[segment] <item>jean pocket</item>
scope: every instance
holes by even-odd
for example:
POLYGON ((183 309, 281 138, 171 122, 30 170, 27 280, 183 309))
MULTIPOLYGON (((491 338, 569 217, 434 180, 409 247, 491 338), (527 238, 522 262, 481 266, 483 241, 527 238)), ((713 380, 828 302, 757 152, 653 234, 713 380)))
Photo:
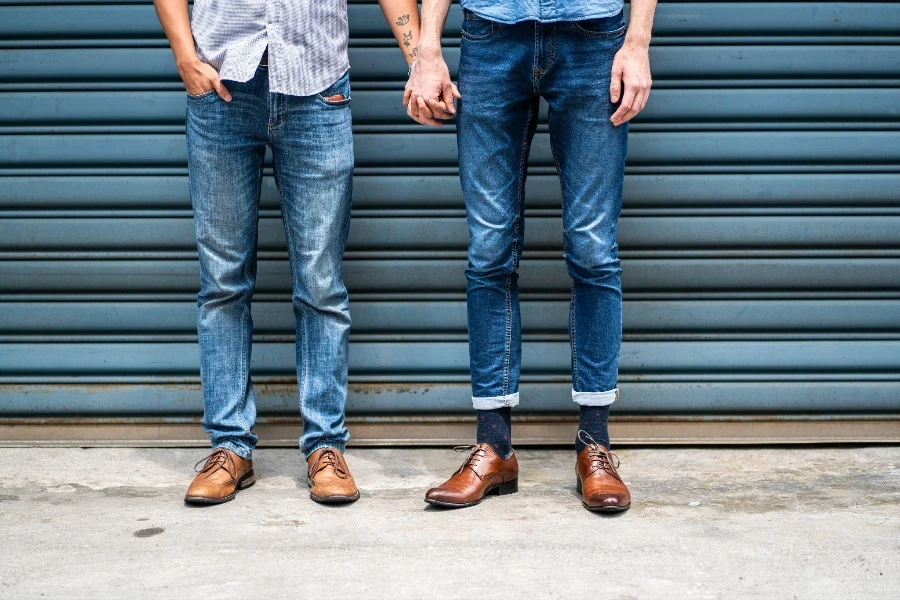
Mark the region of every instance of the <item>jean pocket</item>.
POLYGON ((613 17, 591 19, 573 22, 571 23, 573 28, 579 33, 588 37, 603 38, 615 38, 624 35, 627 29, 627 23, 621 14, 613 17))
POLYGON ((349 69, 335 83, 316 95, 319 101, 329 106, 336 107, 347 106, 350 102, 351 98, 349 76, 349 69))
POLYGON ((207 91, 200 94, 193 95, 191 94, 186 94, 189 99, 197 100, 206 98, 216 94, 216 90, 212 89, 207 91))
POLYGON ((471 41, 482 41, 491 38, 506 25, 485 19, 468 10, 464 10, 464 17, 461 32, 462 37, 471 41))

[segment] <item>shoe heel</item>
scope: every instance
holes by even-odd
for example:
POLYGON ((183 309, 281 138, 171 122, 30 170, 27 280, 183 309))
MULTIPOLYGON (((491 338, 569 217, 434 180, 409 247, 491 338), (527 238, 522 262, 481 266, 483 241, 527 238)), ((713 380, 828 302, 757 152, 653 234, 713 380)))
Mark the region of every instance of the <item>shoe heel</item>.
POLYGON ((581 479, 577 477, 576 480, 576 490, 579 494, 583 493, 583 490, 582 483, 581 479))
POLYGON ((497 489, 497 495, 504 495, 516 493, 518 490, 518 479, 516 478, 514 479, 500 484, 497 489))
POLYGON ((252 486, 255 482, 255 476, 252 471, 242 479, 239 485, 240 489, 244 489, 252 486))

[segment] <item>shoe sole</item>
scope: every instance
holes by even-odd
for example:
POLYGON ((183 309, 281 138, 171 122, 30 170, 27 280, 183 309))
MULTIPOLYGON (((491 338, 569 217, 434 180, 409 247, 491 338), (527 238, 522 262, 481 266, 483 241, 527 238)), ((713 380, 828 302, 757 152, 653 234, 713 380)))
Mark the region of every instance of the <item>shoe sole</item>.
POLYGON ((255 482, 255 477, 253 471, 249 471, 238 483, 234 492, 229 495, 222 498, 211 498, 196 496, 184 496, 185 503, 201 505, 212 505, 221 504, 233 500, 238 491, 251 487, 255 482))
POLYGON ((495 494, 499 496, 511 494, 518 492, 518 480, 517 478, 507 482, 496 484, 488 488, 480 498, 474 501, 463 503, 453 503, 425 498, 425 502, 432 505, 449 508, 461 508, 473 506, 481 503, 488 495, 495 494))
MULTIPOLYGON (((610 506, 590 507, 587 503, 582 500, 583 507, 589 511, 594 512, 621 512, 630 509, 630 503, 623 506, 610 506)), ((582 495, 583 491, 582 479, 581 481, 580 477, 576 479, 576 492, 582 495)))
POLYGON ((354 502, 360 498, 360 493, 358 492, 352 496, 335 496, 319 497, 311 493, 310 494, 310 499, 321 504, 337 504, 354 502))
MULTIPOLYGON (((314 495, 310 490, 310 499, 321 504, 337 504, 354 502, 360 498, 360 492, 357 490, 356 494, 351 496, 326 496, 322 497, 314 495)), ((308 479, 307 481, 308 487, 312 488, 312 482, 308 479)))

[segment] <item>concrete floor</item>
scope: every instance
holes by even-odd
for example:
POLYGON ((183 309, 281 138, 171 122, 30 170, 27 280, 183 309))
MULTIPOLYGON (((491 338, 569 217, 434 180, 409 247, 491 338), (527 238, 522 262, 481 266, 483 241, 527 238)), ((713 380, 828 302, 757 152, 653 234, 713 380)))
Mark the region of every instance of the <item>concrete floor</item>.
POLYGON ((648 449, 619 451, 623 473, 635 496, 632 510, 614 517, 585 512, 574 491, 573 454, 562 451, 520 450, 521 476, 519 494, 490 498, 478 507, 453 511, 425 508, 423 492, 456 469, 462 456, 447 450, 350 450, 348 460, 363 493, 359 503, 341 507, 319 506, 308 499, 303 464, 297 450, 259 450, 254 457, 258 483, 224 506, 196 508, 183 505, 182 496, 202 451, 183 449, 0 449, 0 598, 471 598, 477 596, 496 598, 888 598, 900 598, 900 447, 809 449, 648 449))

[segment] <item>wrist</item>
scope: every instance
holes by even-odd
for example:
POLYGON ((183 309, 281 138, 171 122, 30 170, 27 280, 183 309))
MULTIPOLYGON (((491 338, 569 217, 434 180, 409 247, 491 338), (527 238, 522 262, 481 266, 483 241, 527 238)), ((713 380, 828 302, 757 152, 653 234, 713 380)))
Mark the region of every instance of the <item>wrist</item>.
POLYGON ((436 61, 442 59, 442 49, 440 43, 436 44, 427 44, 420 41, 416 58, 417 61, 422 62, 427 62, 436 61))
POLYGON ((633 34, 629 31, 625 39, 625 44, 633 48, 638 49, 648 50, 650 43, 650 35, 635 33, 633 34))
POLYGON ((176 55, 175 60, 176 66, 180 74, 181 73, 195 67, 202 62, 194 51, 181 55, 176 55))

